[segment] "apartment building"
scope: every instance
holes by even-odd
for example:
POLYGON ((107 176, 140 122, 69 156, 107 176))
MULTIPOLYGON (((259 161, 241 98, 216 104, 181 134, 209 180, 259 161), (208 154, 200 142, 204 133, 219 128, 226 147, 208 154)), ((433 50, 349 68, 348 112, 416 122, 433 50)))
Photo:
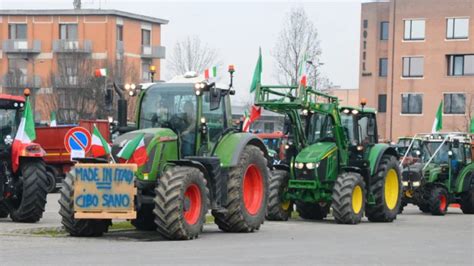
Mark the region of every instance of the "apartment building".
POLYGON ((436 112, 441 101, 443 101, 443 131, 469 131, 469 123, 474 111, 474 2, 470 0, 392 0, 390 1, 378 1, 362 4, 361 22, 359 96, 368 100, 368 105, 377 107, 379 127, 379 139, 394 140, 401 136, 431 131, 436 112))
MULTIPOLYGON (((50 110, 46 104, 47 100, 41 95, 58 94, 68 95, 89 86, 96 68, 107 68, 107 79, 123 83, 127 82, 134 83, 150 81, 150 66, 156 66, 155 80, 160 78, 160 60, 165 59, 165 47, 161 46, 161 26, 168 23, 167 20, 116 10, 76 9, 69 10, 0 10, 0 92, 18 94, 26 87, 31 88, 36 100, 36 106, 43 119, 48 119, 50 110)), ((68 105, 67 101, 59 101, 63 105, 68 105)), ((59 106, 58 109, 67 108, 59 106)))

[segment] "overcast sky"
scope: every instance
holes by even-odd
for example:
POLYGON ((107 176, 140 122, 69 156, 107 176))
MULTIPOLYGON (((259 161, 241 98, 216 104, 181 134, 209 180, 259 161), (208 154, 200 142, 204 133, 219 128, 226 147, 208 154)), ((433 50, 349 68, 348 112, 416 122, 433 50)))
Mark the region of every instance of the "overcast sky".
MULTIPOLYGON (((166 46, 168 55, 175 42, 189 35, 199 35, 202 40, 218 50, 223 65, 234 64, 236 68, 235 81, 238 102, 246 102, 249 97, 248 93, 254 67, 257 59, 259 45, 262 49, 263 61, 263 83, 269 84, 274 82, 274 71, 271 51, 274 47, 286 13, 294 6, 300 6, 304 8, 318 30, 322 51, 321 61, 325 64, 320 69, 334 84, 346 88, 358 88, 358 75, 360 19, 361 0, 343 1, 331 0, 319 1, 198 1, 166 1, 154 0, 150 1, 138 0, 125 1, 121 0, 82 0, 82 8, 116 9, 166 19, 170 21, 168 25, 163 25, 162 36, 162 45, 166 46)), ((38 0, 34 1, 14 0, 0 0, 0 9, 59 9, 72 8, 73 0, 38 0)), ((164 60, 162 70, 162 77, 167 77, 166 68, 166 60, 164 60)), ((227 81, 226 75, 221 81, 227 81)), ((223 68, 221 74, 225 74, 223 68)))

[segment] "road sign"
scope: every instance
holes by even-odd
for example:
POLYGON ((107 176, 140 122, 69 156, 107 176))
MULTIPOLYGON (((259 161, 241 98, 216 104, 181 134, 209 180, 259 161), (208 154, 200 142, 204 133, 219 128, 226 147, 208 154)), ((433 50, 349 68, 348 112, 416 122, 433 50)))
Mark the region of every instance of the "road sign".
POLYGON ((86 129, 82 127, 76 127, 71 129, 67 132, 65 136, 64 143, 66 150, 71 154, 71 158, 81 158, 85 157, 85 154, 90 150, 91 146, 91 136, 90 132, 86 129))

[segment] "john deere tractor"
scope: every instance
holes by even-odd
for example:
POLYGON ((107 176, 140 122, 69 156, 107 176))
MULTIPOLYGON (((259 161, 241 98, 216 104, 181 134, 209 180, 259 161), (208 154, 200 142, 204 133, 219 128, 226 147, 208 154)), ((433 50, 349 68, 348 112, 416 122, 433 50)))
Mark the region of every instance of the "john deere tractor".
POLYGON ((48 182, 46 168, 45 164, 43 160, 44 152, 39 144, 31 143, 16 143, 14 146, 14 139, 20 124, 21 119, 25 106, 25 99, 20 96, 16 96, 0 94, 0 218, 5 218, 9 216, 13 221, 18 222, 32 223, 40 220, 45 209, 48 182))
POLYGON ((422 212, 429 213, 436 215, 445 215, 449 204, 452 203, 459 203, 463 212, 467 214, 474 214, 474 164, 472 160, 471 139, 471 135, 464 133, 439 133, 435 134, 417 134, 416 139, 421 139, 421 144, 418 146, 414 145, 415 138, 410 144, 404 158, 413 153, 417 154, 421 159, 420 161, 405 167, 402 172, 403 176, 403 204, 401 210, 409 203, 417 205, 422 212))
POLYGON ((360 107, 339 107, 337 98, 315 91, 311 87, 283 86, 257 86, 255 104, 275 112, 285 114, 291 122, 287 155, 291 158, 289 165, 276 165, 271 181, 267 216, 268 220, 287 220, 295 204, 301 218, 319 220, 325 218, 332 207, 335 220, 339 223, 350 224, 359 223, 364 214, 373 222, 392 222, 396 217, 401 199, 401 180, 397 161, 398 155, 395 149, 385 144, 377 143, 377 131, 375 111, 369 108, 360 107))
MULTIPOLYGON (((184 240, 196 238, 202 230, 209 208, 214 216, 214 221, 221 230, 227 232, 252 232, 259 229, 264 221, 267 202, 269 171, 268 152, 263 142, 253 134, 241 132, 232 126, 230 98, 235 92, 232 88, 232 77, 230 88, 205 81, 192 73, 167 82, 154 84, 141 91, 138 101, 136 122, 137 128, 116 138, 112 147, 112 153, 117 162, 119 150, 129 141, 142 133, 148 155, 148 161, 135 172, 135 183, 138 190, 135 203, 137 216, 131 223, 139 230, 156 231, 164 238, 174 240, 184 240)), ((67 231, 73 236, 98 236, 107 231, 112 219, 78 219, 74 217, 74 204, 73 200, 74 180, 72 175, 67 176, 60 198, 62 222, 67 231)), ((234 70, 230 69, 231 77, 234 70)))

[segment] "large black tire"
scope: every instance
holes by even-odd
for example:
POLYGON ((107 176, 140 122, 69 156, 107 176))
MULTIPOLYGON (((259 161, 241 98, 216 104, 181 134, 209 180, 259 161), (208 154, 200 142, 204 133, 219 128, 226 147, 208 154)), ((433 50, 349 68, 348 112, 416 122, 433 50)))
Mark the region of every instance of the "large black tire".
POLYGON ((419 210, 424 213, 431 213, 430 205, 429 203, 431 192, 430 187, 426 186, 424 188, 423 186, 421 193, 421 197, 417 203, 419 210))
POLYGON ((47 176, 45 162, 41 159, 22 159, 20 162, 20 171, 21 177, 20 177, 22 188, 21 195, 19 195, 19 200, 13 200, 9 202, 10 208, 10 216, 12 220, 16 222, 33 223, 38 222, 42 217, 45 207, 47 199, 47 176))
POLYGON ((364 214, 364 208, 366 200, 366 192, 364 180, 360 174, 352 172, 343 173, 337 177, 333 190, 332 201, 333 215, 337 223, 344 224, 359 224, 364 214))
POLYGON ((155 190, 156 195, 154 200, 155 204, 154 212, 155 216, 155 223, 157 226, 157 230, 160 235, 167 239, 174 240, 187 240, 197 238, 202 230, 209 204, 209 193, 203 173, 199 169, 191 167, 175 166, 167 170, 164 175, 160 178, 159 183, 155 190), (190 214, 191 218, 187 218, 186 211, 193 212, 193 206, 196 208, 194 214, 190 214), (194 195, 199 195, 199 197, 193 199, 193 196, 185 193, 190 193, 194 195))
POLYGON ((9 211, 8 207, 5 203, 4 201, 0 201, 0 218, 4 218, 8 217, 9 211))
POLYGON ((464 192, 461 196, 461 200, 460 204, 461 209, 464 214, 474 214, 474 188, 472 188, 468 191, 464 192))
MULTIPOLYGON (((267 167, 267 162, 262 151, 257 146, 247 145, 244 149, 240 156, 238 164, 230 169, 227 187, 227 203, 224 205, 228 212, 212 212, 215 218, 215 222, 218 226, 220 230, 227 232, 252 232, 259 229, 264 220, 267 206, 269 171, 267 167), (261 185, 263 191, 260 191, 261 201, 253 201, 258 210, 253 210, 251 214, 244 203, 244 179, 248 178, 244 175, 251 174, 249 170, 256 171, 254 176, 259 174, 261 178, 259 185, 261 185)), ((249 180, 255 179, 249 177, 249 180)))
POLYGON ((401 174, 398 165, 399 163, 395 156, 385 154, 381 159, 375 174, 371 178, 371 183, 369 190, 374 197, 375 203, 373 204, 366 204, 366 215, 371 222, 391 222, 396 219, 401 201, 402 191, 401 174))
POLYGON ((155 216, 153 212, 154 206, 155 205, 149 204, 145 204, 147 205, 142 205, 140 209, 137 212, 137 218, 131 221, 131 223, 137 230, 144 231, 156 231, 157 226, 154 220, 155 220, 155 216))
POLYGON ((289 172, 284 170, 274 170, 271 174, 267 211, 266 219, 273 221, 287 221, 291 215, 293 205, 291 201, 287 202, 282 202, 282 198, 283 194, 287 191, 288 187, 289 177, 289 172))
POLYGON ((429 204, 432 216, 433 215, 440 215, 442 216, 446 214, 448 207, 449 202, 448 199, 448 193, 446 189, 442 187, 436 186, 430 190, 430 197, 429 204))
POLYGON ((47 169, 47 191, 48 193, 52 193, 56 191, 56 176, 53 170, 47 169))
POLYGON ((325 204, 327 205, 322 206, 318 203, 314 203, 296 202, 296 209, 299 215, 302 219, 311 220, 321 220, 327 217, 327 215, 329 212, 330 208, 330 204, 325 204))
POLYGON ((71 236, 84 237, 96 237, 101 236, 108 231, 109 226, 112 224, 110 219, 74 219, 74 177, 68 172, 63 182, 63 185, 60 192, 60 197, 59 201, 60 207, 59 213, 62 218, 61 222, 66 230, 71 236))

